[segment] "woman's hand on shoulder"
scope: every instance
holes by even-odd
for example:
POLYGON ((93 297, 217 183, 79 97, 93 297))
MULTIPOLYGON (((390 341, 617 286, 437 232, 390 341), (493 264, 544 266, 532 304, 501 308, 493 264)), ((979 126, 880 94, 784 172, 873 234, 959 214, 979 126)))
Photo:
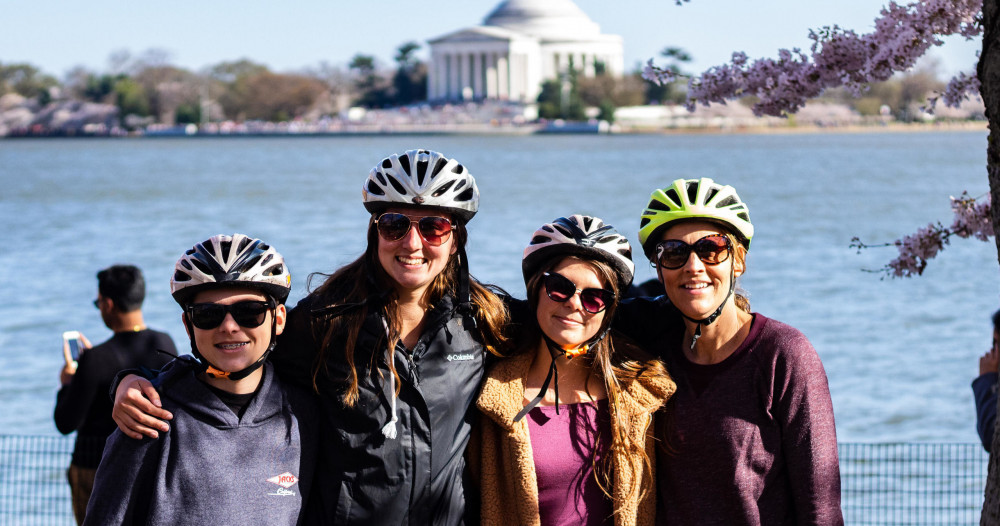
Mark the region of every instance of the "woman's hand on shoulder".
POLYGON ((172 413, 163 409, 158 393, 149 381, 136 375, 130 374, 121 381, 116 391, 112 413, 112 417, 123 434, 134 439, 140 439, 146 436, 153 438, 158 438, 160 432, 169 432, 169 426, 166 421, 172 419, 172 413))

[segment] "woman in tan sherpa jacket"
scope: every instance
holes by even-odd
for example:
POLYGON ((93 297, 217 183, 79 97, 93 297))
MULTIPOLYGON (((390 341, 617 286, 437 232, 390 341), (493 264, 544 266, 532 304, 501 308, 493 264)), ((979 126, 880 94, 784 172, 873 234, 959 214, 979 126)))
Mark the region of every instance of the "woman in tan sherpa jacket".
POLYGON ((512 356, 494 365, 488 372, 477 404, 482 413, 477 433, 470 448, 470 464, 480 480, 483 524, 653 524, 655 519, 654 454, 651 424, 654 412, 667 400, 676 387, 661 363, 607 330, 621 294, 631 282, 634 269, 627 240, 597 218, 578 215, 559 219, 538 229, 524 254, 523 270, 533 316, 520 336, 512 356))

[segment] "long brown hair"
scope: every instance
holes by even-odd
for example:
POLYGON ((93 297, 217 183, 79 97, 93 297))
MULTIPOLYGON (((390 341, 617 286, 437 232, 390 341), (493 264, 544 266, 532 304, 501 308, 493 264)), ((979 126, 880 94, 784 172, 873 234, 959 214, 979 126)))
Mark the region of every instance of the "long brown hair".
MULTIPOLYGON (((346 407, 352 407, 357 401, 359 380, 355 358, 355 349, 362 324, 373 308, 381 311, 387 321, 387 334, 386 349, 394 349, 400 338, 401 329, 398 314, 398 304, 393 282, 378 260, 378 235, 373 216, 369 223, 366 252, 352 262, 340 268, 331 275, 316 273, 309 277, 324 276, 325 280, 311 295, 318 297, 325 306, 345 306, 346 312, 341 316, 312 319, 312 331, 320 344, 313 367, 313 388, 318 391, 317 378, 321 373, 330 374, 327 365, 329 349, 336 336, 345 335, 344 355, 350 369, 349 378, 332 380, 346 382, 346 388, 342 400, 346 407), (380 301, 369 301, 376 297, 380 301)), ((498 348, 506 342, 503 330, 509 319, 507 308, 497 294, 499 289, 481 284, 470 276, 470 295, 479 329, 478 335, 489 352, 500 356, 498 348)), ((445 269, 434 278, 427 291, 428 302, 433 305, 448 294, 457 295, 460 267, 459 255, 465 251, 460 250, 451 256, 445 269)), ((463 222, 456 222, 453 234, 455 246, 464 247, 467 240, 467 231, 463 222)), ((389 370, 396 378, 396 394, 401 384, 392 359, 388 363, 389 370)), ((378 352, 370 357, 373 362, 378 359, 378 352)), ((368 363, 366 367, 377 368, 375 363, 368 363)))
MULTIPOLYGON (((595 376, 602 380, 607 392, 610 412, 616 418, 611 423, 611 442, 600 464, 596 463, 597 449, 592 452, 595 478, 606 495, 612 498, 612 452, 619 452, 630 461, 626 468, 634 485, 625 492, 627 496, 640 500, 644 497, 643 482, 648 482, 647 487, 652 487, 652 463, 646 452, 644 440, 633 440, 627 431, 631 425, 625 420, 625 413, 622 409, 624 385, 640 378, 668 377, 667 369, 662 363, 623 335, 609 329, 623 291, 619 289, 617 273, 609 264, 599 260, 560 255, 544 263, 527 282, 527 297, 532 313, 536 312, 541 291, 543 273, 550 271, 567 258, 572 257, 589 265, 615 294, 616 299, 607 306, 598 334, 608 331, 604 338, 592 346, 588 353, 575 359, 584 360, 589 366, 588 379, 595 376), (641 470, 643 474, 641 481, 635 474, 641 470)), ((524 336, 517 340, 517 353, 530 352, 538 348, 543 333, 533 314, 525 325, 524 336)))

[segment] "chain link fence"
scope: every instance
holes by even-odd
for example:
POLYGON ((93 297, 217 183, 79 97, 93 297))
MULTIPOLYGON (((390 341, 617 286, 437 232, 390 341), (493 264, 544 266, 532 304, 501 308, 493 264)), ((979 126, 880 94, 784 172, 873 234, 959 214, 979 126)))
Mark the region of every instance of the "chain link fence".
MULTIPOLYGON (((840 443, 839 447, 842 482, 842 504, 846 524, 862 526, 905 525, 978 525, 983 498, 988 457, 979 444, 950 443, 946 444, 913 443, 901 444, 840 443)), ((0 435, 0 525, 69 526, 74 524, 66 475, 73 446, 73 437, 0 435)))

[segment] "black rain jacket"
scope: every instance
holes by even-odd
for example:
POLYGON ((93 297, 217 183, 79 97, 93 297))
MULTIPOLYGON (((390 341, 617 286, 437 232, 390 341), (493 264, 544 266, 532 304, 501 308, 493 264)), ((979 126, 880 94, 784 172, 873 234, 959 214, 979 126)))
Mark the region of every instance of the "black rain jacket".
MULTIPOLYGON (((429 311, 418 345, 408 351, 401 343, 391 352, 400 380, 396 409, 396 438, 387 438, 381 429, 392 419, 392 401, 385 326, 376 308, 368 315, 359 334, 354 356, 359 378, 359 399, 353 407, 347 407, 341 402, 348 385, 349 370, 344 351, 346 334, 334 335, 315 383, 323 416, 316 494, 322 497, 311 500, 310 524, 376 524, 453 525, 478 522, 476 491, 467 489, 465 451, 476 412, 474 404, 484 374, 485 352, 476 330, 467 328, 451 297, 446 296, 429 311)), ((312 323, 328 306, 311 294, 289 312, 286 328, 270 358, 280 377, 313 390, 314 361, 322 341, 322 334, 314 334, 312 323)))

